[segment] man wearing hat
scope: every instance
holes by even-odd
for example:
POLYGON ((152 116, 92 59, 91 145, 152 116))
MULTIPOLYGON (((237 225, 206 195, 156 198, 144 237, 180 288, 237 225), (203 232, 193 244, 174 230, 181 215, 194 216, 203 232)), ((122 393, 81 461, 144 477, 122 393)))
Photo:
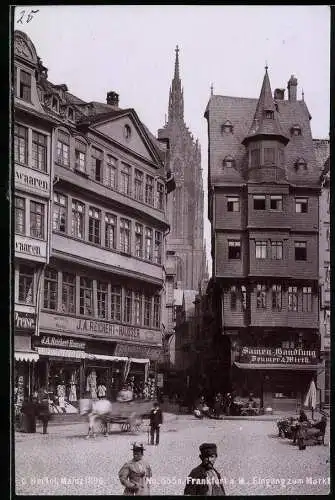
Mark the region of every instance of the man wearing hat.
POLYGON ((143 459, 144 447, 142 443, 138 443, 134 442, 132 446, 133 455, 133 459, 125 463, 119 472, 119 478, 122 485, 125 486, 124 495, 133 496, 143 496, 150 495, 150 486, 148 479, 152 477, 151 467, 143 459))
POLYGON ((184 495, 207 496, 226 496, 225 491, 222 483, 220 473, 213 467, 217 457, 217 446, 213 443, 204 443, 199 446, 200 453, 199 457, 201 460, 201 464, 190 472, 186 480, 186 485, 184 491, 184 495))
POLYGON ((150 429, 151 445, 155 445, 154 444, 158 445, 159 443, 160 431, 160 425, 161 425, 163 421, 163 417, 161 409, 159 407, 159 403, 155 402, 153 408, 150 413, 150 429))

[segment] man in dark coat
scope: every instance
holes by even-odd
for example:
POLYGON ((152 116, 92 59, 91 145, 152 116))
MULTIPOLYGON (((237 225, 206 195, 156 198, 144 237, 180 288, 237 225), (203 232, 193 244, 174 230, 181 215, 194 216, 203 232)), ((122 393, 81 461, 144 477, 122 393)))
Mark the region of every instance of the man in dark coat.
POLYGON ((153 408, 150 413, 150 429, 151 445, 155 445, 154 444, 158 445, 159 443, 160 431, 160 426, 163 422, 163 417, 161 409, 159 407, 159 403, 155 402, 153 408), (156 437, 156 441, 155 443, 155 439, 156 437))
POLYGON ((49 408, 49 397, 48 393, 45 388, 42 388, 39 394, 39 418, 42 423, 43 427, 43 434, 47 434, 47 430, 48 424, 49 421, 51 416, 49 408))
POLYGON ((37 404, 35 400, 30 396, 31 397, 26 397, 22 405, 21 411, 23 414, 23 431, 29 433, 35 433, 36 431, 37 404))
POLYGON ((199 457, 201 460, 201 464, 190 472, 186 480, 186 485, 184 491, 184 495, 189 496, 226 496, 220 473, 213 467, 217 457, 217 446, 213 443, 203 443, 200 447, 200 453, 199 457))

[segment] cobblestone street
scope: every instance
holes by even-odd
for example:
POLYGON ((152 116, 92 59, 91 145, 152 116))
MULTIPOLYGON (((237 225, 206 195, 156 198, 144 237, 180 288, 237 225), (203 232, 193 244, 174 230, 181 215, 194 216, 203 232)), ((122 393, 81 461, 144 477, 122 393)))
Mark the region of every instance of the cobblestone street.
MULTIPOLYGON (((153 473, 152 495, 182 495, 186 476, 193 467, 198 464, 198 445, 205 441, 217 443, 219 456, 215 465, 226 480, 226 495, 322 495, 330 493, 329 430, 326 435, 326 446, 309 446, 302 452, 288 440, 277 438, 275 421, 215 421, 211 420, 199 421, 190 416, 180 416, 163 425, 160 446, 146 446, 145 457, 152 467, 153 473)), ((119 432, 116 428, 108 437, 98 436, 94 439, 85 440, 87 426, 84 422, 70 425, 51 425, 47 436, 42 435, 40 426, 36 434, 15 434, 16 493, 30 495, 99 495, 121 494, 123 489, 118 479, 118 470, 132 455, 130 448, 131 442, 138 440, 148 443, 145 430, 136 436, 119 432)))

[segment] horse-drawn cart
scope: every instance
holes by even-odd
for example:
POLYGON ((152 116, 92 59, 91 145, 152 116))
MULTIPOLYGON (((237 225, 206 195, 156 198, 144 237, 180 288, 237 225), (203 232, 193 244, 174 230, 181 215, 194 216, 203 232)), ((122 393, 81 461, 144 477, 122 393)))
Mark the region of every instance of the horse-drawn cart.
POLYGON ((96 421, 99 421, 101 430, 106 436, 108 433, 109 424, 119 424, 122 431, 134 431, 138 432, 141 428, 144 418, 149 416, 150 411, 152 407, 152 400, 140 400, 122 401, 111 402, 105 399, 100 400, 84 399, 80 399, 80 415, 88 415, 89 429, 88 435, 93 434, 96 421))

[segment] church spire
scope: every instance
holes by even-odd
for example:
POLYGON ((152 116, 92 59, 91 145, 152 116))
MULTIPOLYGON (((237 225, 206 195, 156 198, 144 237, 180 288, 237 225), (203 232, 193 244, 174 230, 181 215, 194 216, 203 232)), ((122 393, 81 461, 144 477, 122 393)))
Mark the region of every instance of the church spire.
POLYGON ((182 120, 184 116, 184 110, 183 91, 181 87, 181 83, 179 71, 179 48, 177 44, 175 51, 176 53, 175 63, 174 76, 170 89, 169 100, 168 121, 182 120))

